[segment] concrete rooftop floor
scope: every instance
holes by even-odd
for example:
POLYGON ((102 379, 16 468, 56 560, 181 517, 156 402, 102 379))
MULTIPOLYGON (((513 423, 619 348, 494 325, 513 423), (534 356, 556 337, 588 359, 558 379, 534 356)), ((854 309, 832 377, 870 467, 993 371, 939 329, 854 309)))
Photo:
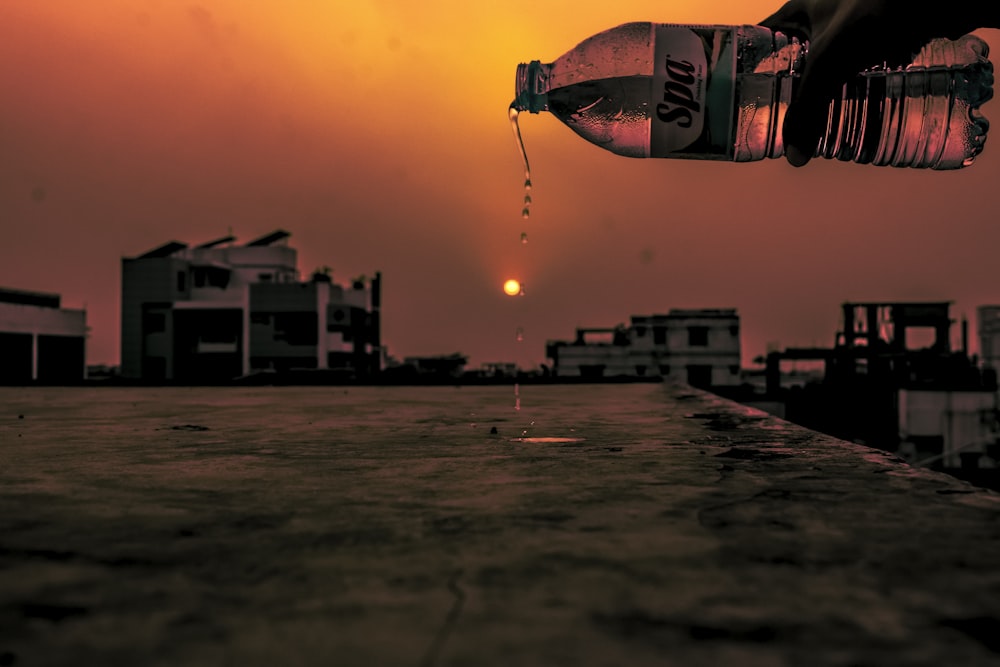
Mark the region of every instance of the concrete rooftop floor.
POLYGON ((1000 496, 944 475, 913 469, 891 455, 826 437, 687 387, 663 387, 656 408, 633 413, 635 421, 662 414, 638 439, 621 439, 609 424, 584 439, 545 437, 532 442, 487 433, 485 421, 462 448, 428 437, 416 443, 403 428, 381 448, 347 450, 334 466, 311 445, 330 424, 298 422, 296 457, 281 453, 293 430, 200 425, 212 418, 207 408, 188 423, 160 414, 87 423, 82 409, 72 413, 9 390, 0 422, 0 665, 647 665, 848 666, 1000 664, 1000 496), (88 445, 100 461, 84 472, 88 445))

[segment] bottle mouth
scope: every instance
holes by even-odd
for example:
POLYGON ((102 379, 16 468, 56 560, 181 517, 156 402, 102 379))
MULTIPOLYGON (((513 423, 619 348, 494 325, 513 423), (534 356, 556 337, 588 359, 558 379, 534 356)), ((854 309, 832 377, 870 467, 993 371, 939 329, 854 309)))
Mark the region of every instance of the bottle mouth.
POLYGON ((536 60, 529 63, 520 63, 517 68, 515 82, 515 98, 511 106, 518 111, 528 111, 532 113, 537 113, 547 110, 548 74, 549 67, 536 60))

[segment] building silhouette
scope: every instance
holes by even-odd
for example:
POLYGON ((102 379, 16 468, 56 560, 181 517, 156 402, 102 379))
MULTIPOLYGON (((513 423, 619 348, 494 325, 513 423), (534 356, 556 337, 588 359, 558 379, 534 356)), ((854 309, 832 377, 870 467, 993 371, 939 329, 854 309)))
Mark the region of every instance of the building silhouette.
POLYGON ((319 372, 342 379, 357 380, 376 376, 381 366, 380 317, 381 277, 378 272, 372 279, 359 278, 346 285, 336 284, 326 272, 317 272, 307 281, 298 280, 297 251, 287 245, 288 231, 279 230, 240 246, 231 235, 193 247, 174 241, 135 257, 122 259, 121 373, 123 378, 151 382, 224 382, 258 373, 319 372))
MULTIPOLYGON (((766 397, 775 401, 776 413, 795 423, 838 437, 897 453, 915 465, 962 471, 967 478, 995 485, 1000 476, 995 474, 1000 458, 996 370, 988 365, 982 369, 968 353, 968 327, 963 319, 960 350, 952 349, 950 302, 848 302, 842 304, 842 323, 833 347, 795 348, 769 352, 766 361, 766 397), (782 364, 801 362, 821 362, 824 370, 818 381, 789 389, 782 386, 782 364), (915 334, 924 333, 922 343, 915 334)), ((989 345, 996 323, 989 309, 980 309, 980 337, 987 359, 996 358, 989 345)))
POLYGON ((0 384, 17 385, 35 382, 50 384, 70 384, 83 381, 86 370, 86 339, 87 335, 86 312, 81 309, 65 309, 61 307, 61 296, 55 294, 0 288, 0 384))
POLYGON ((578 328, 573 341, 547 341, 546 355, 552 364, 552 375, 558 377, 577 377, 584 379, 639 377, 659 377, 686 382, 697 387, 733 386, 740 383, 741 354, 739 317, 736 309, 671 309, 667 314, 633 315, 629 326, 621 325, 611 328, 578 328))
POLYGON ((994 371, 1000 370, 1000 305, 984 305, 977 308, 978 335, 982 365, 994 371))

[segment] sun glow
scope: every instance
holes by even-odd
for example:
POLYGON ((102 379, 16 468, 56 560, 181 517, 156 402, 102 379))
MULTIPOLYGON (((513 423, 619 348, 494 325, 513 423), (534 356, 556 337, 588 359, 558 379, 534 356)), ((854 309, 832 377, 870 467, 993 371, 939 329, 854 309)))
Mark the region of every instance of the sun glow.
POLYGON ((503 286, 504 293, 509 296, 516 296, 522 294, 522 287, 519 281, 515 279, 508 279, 503 286))

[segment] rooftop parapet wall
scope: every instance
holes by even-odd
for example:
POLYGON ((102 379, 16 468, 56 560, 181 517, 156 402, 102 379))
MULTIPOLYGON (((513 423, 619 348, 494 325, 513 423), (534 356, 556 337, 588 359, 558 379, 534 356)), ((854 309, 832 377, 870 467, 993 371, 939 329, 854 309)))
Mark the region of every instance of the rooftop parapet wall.
POLYGON ((0 651, 17 664, 171 664, 318 665, 717 665, 846 667, 850 665, 995 665, 1000 609, 1000 496, 937 473, 914 469, 890 455, 826 437, 708 394, 669 385, 521 387, 523 428, 511 414, 509 388, 415 388, 385 413, 386 388, 353 388, 348 392, 236 389, 193 396, 190 390, 93 389, 44 401, 37 390, 0 392, 7 414, 0 423, 6 465, 0 472, 0 651), (366 430, 350 429, 328 415, 333 400, 366 430))
POLYGON ((82 337, 87 336, 86 311, 82 309, 68 309, 13 303, 0 302, 0 332, 13 333, 26 333, 82 337))

